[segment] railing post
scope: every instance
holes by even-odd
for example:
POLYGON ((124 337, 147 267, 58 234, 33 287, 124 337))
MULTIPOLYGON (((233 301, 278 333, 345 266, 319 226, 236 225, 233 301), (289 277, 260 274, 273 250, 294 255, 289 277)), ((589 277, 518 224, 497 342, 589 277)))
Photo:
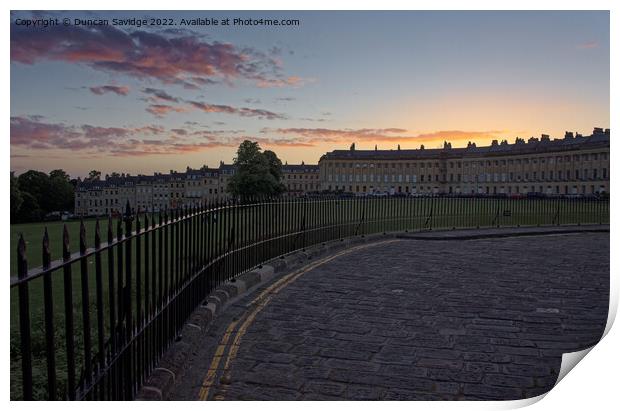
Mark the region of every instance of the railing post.
MULTIPOLYGON (((68 375, 67 384, 67 392, 69 399, 74 400, 76 395, 75 388, 75 364, 74 341, 73 303, 72 286, 72 272, 70 264, 65 264, 63 268, 63 273, 65 305, 65 332, 67 359, 67 371, 68 375)), ((63 226, 63 262, 67 263, 71 257, 69 246, 69 233, 66 225, 63 226)))
POLYGON ((129 199, 126 204, 126 209, 124 221, 125 223, 125 280, 124 297, 125 329, 125 343, 129 345, 125 349, 126 356, 125 357, 125 399, 129 400, 133 398, 133 392, 134 384, 132 379, 133 357, 133 344, 132 340, 133 334, 132 308, 131 295, 132 271, 132 249, 131 245, 132 229, 132 214, 129 199))
MULTIPOLYGON (((55 400, 57 395, 56 380, 56 371, 54 335, 52 281, 51 272, 47 271, 44 276, 44 295, 45 317, 46 354, 47 370, 48 377, 47 382, 48 400, 55 400)), ((46 226, 42 243, 42 266, 43 270, 48 270, 51 265, 51 255, 49 247, 49 237, 47 228, 46 226)))
MULTIPOLYGON (((105 358, 104 343, 105 339, 104 330, 104 316, 103 293, 102 267, 100 247, 101 249, 101 240, 99 220, 97 218, 95 229, 95 247, 96 251, 95 258, 96 295, 97 319, 98 349, 98 365, 97 363, 98 373, 105 365, 105 358)), ((104 399, 103 392, 103 387, 101 387, 101 395, 99 399, 104 399)))
POLYGON ((80 261, 82 301, 81 300, 82 309, 82 313, 84 353, 84 374, 82 382, 82 390, 90 384, 92 377, 92 356, 90 318, 90 305, 88 281, 88 268, 87 261, 85 256, 86 252, 86 234, 83 219, 80 223, 79 248, 81 257, 80 261))
MULTIPOLYGON (((111 214, 108 218, 107 238, 108 276, 108 294, 110 334, 110 348, 108 360, 109 362, 116 355, 117 347, 118 331, 117 327, 116 314, 115 284, 114 277, 114 253, 112 224, 112 217, 111 214)), ((112 375, 109 376, 110 386, 110 394, 112 398, 117 399, 118 397, 118 385, 116 375, 116 366, 115 365, 110 371, 112 375)))
MULTIPOLYGON (((19 284, 18 288, 19 298, 20 339, 21 343, 20 347, 22 364, 22 378, 23 400, 32 400, 32 370, 31 347, 30 320, 29 293, 27 281, 19 284)), ((17 251, 18 279, 25 279, 28 273, 26 254, 26 243, 21 233, 18 242, 17 251)))

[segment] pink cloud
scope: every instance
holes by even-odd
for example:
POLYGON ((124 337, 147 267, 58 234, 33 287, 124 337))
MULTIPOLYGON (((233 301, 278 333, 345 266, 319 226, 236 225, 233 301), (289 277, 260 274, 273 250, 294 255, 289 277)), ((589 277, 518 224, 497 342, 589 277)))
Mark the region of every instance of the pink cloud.
POLYGON ((579 49, 590 49, 597 48, 599 47, 599 43, 595 41, 590 41, 577 45, 578 50, 579 49))
POLYGON ((125 86, 104 85, 102 86, 98 86, 90 87, 89 90, 94 94, 98 95, 102 95, 108 93, 114 93, 121 96, 127 96, 129 93, 129 87, 125 86))
MULTIPOLYGON (((107 156, 111 155, 126 156, 136 156, 178 154, 203 151, 210 148, 223 147, 236 147, 245 139, 253 139, 249 136, 231 135, 240 132, 235 130, 230 131, 224 130, 202 131, 198 134, 190 133, 185 129, 180 128, 166 129, 160 126, 151 125, 139 127, 106 127, 90 125, 70 126, 60 123, 47 123, 35 116, 27 117, 16 116, 11 118, 10 138, 11 147, 32 150, 61 150, 77 156, 107 156)), ((272 143, 278 143, 276 138, 272 143)))
POLYGON ((290 76, 286 78, 270 79, 258 79, 257 86, 261 88, 282 87, 292 86, 293 87, 300 87, 315 80, 309 79, 304 79, 300 77, 296 76, 290 76))
POLYGON ((195 88, 224 81, 229 82, 234 79, 245 79, 260 82, 266 86, 279 84, 298 85, 301 81, 298 77, 292 76, 287 77, 282 74, 280 65, 267 55, 252 48, 239 48, 229 43, 205 41, 203 37, 193 34, 173 35, 139 30, 128 32, 109 26, 86 27, 72 26, 59 26, 33 29, 11 24, 11 61, 31 65, 41 61, 60 61, 83 64, 97 70, 120 73, 142 79, 156 79, 167 84, 180 84, 187 88, 195 88))
POLYGON ((163 117, 170 112, 175 112, 180 113, 189 111, 184 107, 177 107, 169 105, 161 104, 150 104, 146 109, 146 111, 158 117, 163 117))
POLYGON ((234 114, 246 117, 256 117, 270 119, 286 119, 284 115, 262 109, 238 108, 226 105, 218 105, 195 101, 188 101, 193 107, 207 113, 221 113, 234 114))

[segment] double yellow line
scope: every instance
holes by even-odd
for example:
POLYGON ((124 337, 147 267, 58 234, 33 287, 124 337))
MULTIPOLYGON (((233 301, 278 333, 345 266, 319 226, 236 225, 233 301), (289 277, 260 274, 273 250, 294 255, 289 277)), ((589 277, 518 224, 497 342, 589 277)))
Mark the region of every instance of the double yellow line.
MULTIPOLYGON (((230 384, 230 364, 236 357, 242 338, 259 313, 264 309, 274 296, 285 287, 292 283, 304 274, 339 257, 365 248, 394 242, 400 240, 387 240, 380 242, 356 246, 319 260, 285 276, 267 288, 251 302, 245 306, 252 307, 238 320, 231 322, 221 339, 202 384, 199 394, 199 400, 208 400, 212 388, 218 385, 218 379, 221 385, 226 386, 230 384), (236 330, 237 324, 241 325, 236 330)), ((212 399, 223 400, 226 390, 224 386, 212 399)))

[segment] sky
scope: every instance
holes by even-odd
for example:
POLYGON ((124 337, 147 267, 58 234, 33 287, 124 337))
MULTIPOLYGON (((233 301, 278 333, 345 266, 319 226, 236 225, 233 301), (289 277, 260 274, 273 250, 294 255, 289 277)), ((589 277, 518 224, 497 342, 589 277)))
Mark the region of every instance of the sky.
POLYGON ((324 152, 348 148, 355 141, 357 149, 439 147, 449 140, 454 148, 465 146, 469 140, 485 146, 495 139, 513 139, 547 134, 560 139, 567 130, 589 135, 594 127, 610 127, 609 13, 605 11, 401 12, 251 12, 227 11, 145 12, 11 12, 11 170, 19 174, 31 168, 47 172, 60 167, 76 178, 91 171, 148 174, 231 163, 239 143, 247 138, 276 153, 284 163, 316 163, 324 152), (300 20, 296 26, 232 26, 233 18, 300 20), (111 20, 135 18, 165 18, 175 26, 114 26, 111 20), (183 26, 180 21, 198 18, 231 19, 231 26, 183 26), (26 19, 59 18, 59 26, 23 26, 26 19), (109 26, 74 25, 74 19, 108 19, 109 26), (72 21, 67 27, 61 22, 65 17, 72 21))

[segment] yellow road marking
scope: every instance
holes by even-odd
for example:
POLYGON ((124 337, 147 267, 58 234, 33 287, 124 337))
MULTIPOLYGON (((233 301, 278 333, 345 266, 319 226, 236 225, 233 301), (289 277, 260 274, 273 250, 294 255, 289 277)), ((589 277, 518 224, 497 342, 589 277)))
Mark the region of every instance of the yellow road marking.
POLYGON ((199 393, 199 399, 204 400, 207 398, 210 388, 213 384, 215 377, 217 373, 217 369, 224 353, 224 350, 232 332, 238 322, 239 321, 233 321, 227 328, 225 332, 213 358, 206 376, 203 382, 201 389, 199 393))
MULTIPOLYGON (((220 363, 225 354, 226 349, 229 348, 222 370, 222 376, 227 374, 231 363, 236 357, 240 344, 242 338, 256 317, 267 305, 275 295, 302 275, 334 259, 346 254, 368 247, 390 243, 400 240, 388 240, 386 241, 369 244, 365 244, 342 251, 338 253, 315 262, 299 270, 289 274, 277 281, 266 289, 250 303, 245 306, 249 307, 254 306, 252 310, 248 311, 238 320, 233 321, 227 328, 218 346, 206 375, 203 381, 201 389, 199 393, 199 400, 208 400, 210 389, 215 385, 220 363), (236 332, 233 330, 236 326, 242 320, 244 321, 236 332), (228 342, 233 332, 235 333, 232 343, 228 346, 228 342)), ((226 390, 223 390, 215 395, 214 400, 223 400, 226 390)))

